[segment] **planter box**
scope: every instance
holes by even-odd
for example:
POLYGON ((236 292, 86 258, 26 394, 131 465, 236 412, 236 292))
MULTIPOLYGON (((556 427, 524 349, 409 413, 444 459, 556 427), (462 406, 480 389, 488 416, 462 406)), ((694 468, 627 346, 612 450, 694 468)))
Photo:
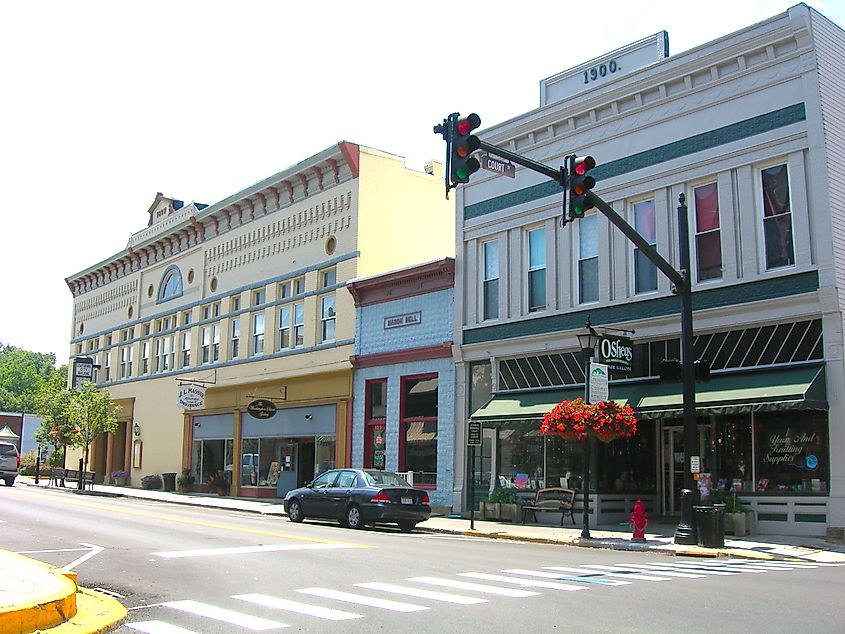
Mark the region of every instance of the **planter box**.
POLYGON ((519 518, 519 512, 521 507, 517 504, 505 504, 501 504, 500 517, 501 521, 517 522, 519 518))
POLYGON ((501 515, 501 504, 497 502, 481 502, 480 505, 482 520, 499 520, 501 515))
POLYGON ((127 477, 123 476, 125 477, 114 477, 113 480, 115 485, 118 486, 125 486, 127 481, 127 477))
POLYGON ((756 529, 756 516, 752 510, 747 512, 731 513, 725 513, 725 533, 739 537, 754 534, 756 529))

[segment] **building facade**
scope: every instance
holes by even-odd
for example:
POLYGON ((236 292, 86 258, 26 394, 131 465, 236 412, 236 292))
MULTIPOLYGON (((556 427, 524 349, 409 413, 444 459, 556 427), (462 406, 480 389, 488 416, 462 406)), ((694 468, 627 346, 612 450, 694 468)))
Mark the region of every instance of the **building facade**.
MULTIPOLYGON (((712 381, 697 384, 697 454, 703 459, 699 485, 705 495, 716 489, 734 493, 757 514, 760 532, 823 534, 845 527, 845 373, 843 369, 843 281, 845 277, 845 179, 841 158, 845 144, 840 78, 845 57, 845 33, 823 16, 802 4, 770 19, 675 56, 669 56, 667 34, 661 33, 541 82, 540 107, 484 131, 483 140, 556 168, 571 154, 595 156, 596 191, 678 270, 679 266, 679 195, 684 193, 688 206, 696 359, 707 359, 712 365, 712 381)), ((638 436, 596 447, 590 489, 598 522, 626 519, 634 500, 642 497, 656 514, 677 515, 684 467, 681 383, 659 381, 661 360, 679 358, 680 304, 669 282, 639 250, 599 212, 566 224, 559 185, 528 169, 517 167, 515 180, 480 172, 458 194, 456 327, 458 416, 483 421, 483 456, 471 470, 487 490, 497 485, 531 488, 567 483, 579 488, 584 447, 539 435, 538 422, 556 401, 583 395, 584 370, 577 337, 588 319, 598 331, 633 330, 634 366, 630 374, 611 373, 610 398, 631 403, 641 420, 638 436)), ((457 479, 465 478, 466 464, 456 466, 457 479)))
POLYGON ((454 294, 454 258, 445 258, 380 275, 353 280, 348 287, 355 301, 357 316, 355 352, 352 363, 355 369, 352 445, 352 466, 402 472, 415 487, 427 489, 433 507, 448 510, 460 506, 460 496, 454 493, 455 429, 455 367, 452 357, 454 294))
POLYGON ((345 284, 353 278, 375 274, 453 251, 454 204, 443 199, 440 164, 428 164, 424 173, 406 169, 403 158, 344 141, 213 205, 187 204, 158 194, 150 209, 148 226, 132 236, 125 250, 66 279, 74 298, 72 359, 94 359, 96 385, 107 388, 121 408, 118 432, 98 439, 91 462, 101 482, 114 470, 127 470, 134 486, 143 475, 191 470, 201 490, 219 473, 228 478, 236 494, 272 498, 309 481, 326 467, 350 465, 355 307, 345 284), (201 396, 191 404, 178 403, 179 390, 186 388, 201 396), (386 240, 390 235, 415 235, 414 241, 386 240))

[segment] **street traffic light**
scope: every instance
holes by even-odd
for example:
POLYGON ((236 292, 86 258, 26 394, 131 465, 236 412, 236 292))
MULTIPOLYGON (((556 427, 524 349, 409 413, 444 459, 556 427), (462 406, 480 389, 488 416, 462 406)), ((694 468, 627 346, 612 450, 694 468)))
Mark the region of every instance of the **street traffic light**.
POLYGON ((595 160, 590 156, 577 157, 573 155, 568 158, 569 198, 569 220, 583 218, 586 212, 591 206, 587 200, 587 194, 596 184, 595 179, 587 173, 595 167, 595 160))
POLYGON ((453 186, 459 183, 467 183, 470 176, 480 168, 480 162, 470 155, 480 147, 480 140, 471 132, 480 126, 481 120, 477 114, 472 113, 468 116, 457 118, 454 122, 451 141, 451 160, 450 164, 451 172, 451 179, 453 186))

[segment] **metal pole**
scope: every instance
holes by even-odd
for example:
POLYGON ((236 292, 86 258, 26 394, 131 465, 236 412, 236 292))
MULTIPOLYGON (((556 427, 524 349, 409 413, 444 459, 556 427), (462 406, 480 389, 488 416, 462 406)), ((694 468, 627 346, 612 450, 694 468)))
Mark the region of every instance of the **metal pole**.
MULTIPOLYGON (((681 339, 683 407, 684 469, 683 488, 693 492, 684 505, 689 505, 697 499, 697 491, 691 468, 691 456, 696 455, 695 440, 696 440, 694 354, 693 347, 693 315, 691 282, 689 233, 688 216, 684 193, 680 193, 678 211, 679 239, 679 262, 685 282, 679 289, 682 301, 681 324, 681 339)), ((695 543, 696 537, 691 515, 686 509, 675 533, 675 542, 684 544, 695 543)))
POLYGON ((470 477, 469 481, 470 491, 469 497, 470 507, 470 530, 475 530, 474 526, 475 510, 475 488, 474 484, 475 468, 475 445, 470 445, 470 477))
MULTIPOLYGON (((590 458, 592 437, 590 436, 584 444, 584 473, 582 485, 583 493, 583 508, 582 527, 581 538, 590 539, 589 514, 590 484, 590 458)), ((589 349, 585 351, 585 403, 590 404, 590 366, 593 355, 593 350, 589 349)), ((592 328, 589 315, 586 322, 587 329, 592 333, 592 328)))

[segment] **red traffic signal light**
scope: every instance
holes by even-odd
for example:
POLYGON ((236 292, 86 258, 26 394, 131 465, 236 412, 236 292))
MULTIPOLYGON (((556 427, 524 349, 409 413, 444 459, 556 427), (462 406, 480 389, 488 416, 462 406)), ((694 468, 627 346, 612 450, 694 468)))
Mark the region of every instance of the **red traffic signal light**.
POLYGON ((475 112, 467 116, 458 118, 454 121, 450 143, 450 171, 451 181, 453 186, 459 183, 467 183, 470 176, 480 168, 480 163, 470 155, 480 148, 480 141, 477 136, 470 133, 481 125, 480 117, 475 112))
POLYGON ((596 184, 595 179, 587 173, 596 166, 594 158, 590 156, 577 157, 573 155, 569 157, 568 173, 569 185, 569 216, 570 220, 582 218, 587 210, 592 207, 587 200, 587 194, 596 184))

